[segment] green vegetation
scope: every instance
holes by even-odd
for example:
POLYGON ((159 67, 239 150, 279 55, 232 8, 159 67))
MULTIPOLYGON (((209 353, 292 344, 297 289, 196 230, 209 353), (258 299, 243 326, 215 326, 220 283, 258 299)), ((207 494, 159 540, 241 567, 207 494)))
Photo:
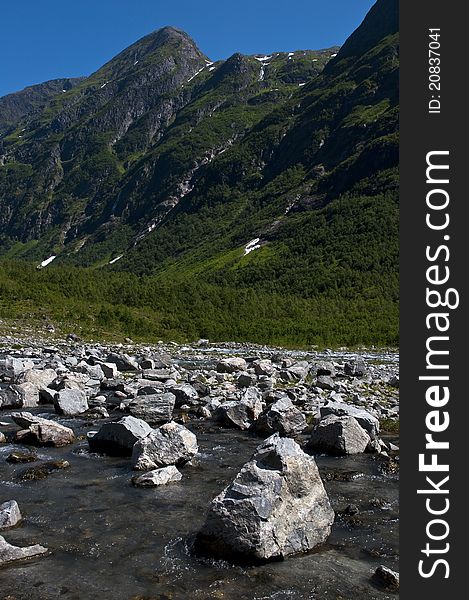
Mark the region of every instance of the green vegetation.
POLYGON ((159 339, 182 341, 189 341, 204 337, 215 340, 253 341, 290 347, 326 346, 367 344, 392 345, 397 341, 397 306, 387 300, 356 298, 349 301, 337 297, 324 295, 304 300, 294 295, 259 292, 251 288, 240 289, 217 286, 200 282, 162 282, 156 277, 139 277, 129 273, 114 273, 71 267, 50 267, 40 271, 28 263, 1 261, 0 266, 0 320, 42 324, 53 322, 65 333, 72 331, 86 338, 131 336, 135 340, 155 341, 159 339), (390 315, 388 320, 383 320, 383 314, 390 315))
POLYGON ((359 344, 394 345, 398 343, 398 62, 397 1, 381 0, 341 50, 297 51, 292 55, 277 52, 262 61, 238 54, 212 65, 185 33, 168 27, 143 38, 68 91, 51 96, 41 111, 22 112, 0 143, 4 165, 0 166, 1 262, 1 319, 49 319, 66 328, 82 328, 83 335, 127 335, 137 339, 193 339, 198 337, 252 341, 294 346, 359 344), (55 262, 40 272, 34 266, 55 253, 55 262), (259 247, 245 256, 246 245, 256 238, 259 247))

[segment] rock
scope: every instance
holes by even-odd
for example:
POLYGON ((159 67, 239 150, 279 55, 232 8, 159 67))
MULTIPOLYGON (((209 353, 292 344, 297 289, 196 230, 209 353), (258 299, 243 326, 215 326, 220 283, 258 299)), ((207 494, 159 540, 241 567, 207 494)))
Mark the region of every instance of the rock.
POLYGON ((49 388, 43 387, 39 392, 39 402, 42 404, 52 404, 54 403, 54 399, 57 392, 56 390, 49 388))
POLYGON ((52 421, 35 416, 27 412, 22 412, 18 413, 12 413, 11 417, 16 424, 24 429, 16 433, 16 441, 27 444, 58 447, 64 446, 74 442, 75 438, 74 432, 69 428, 52 421))
POLYGON ((48 388, 53 381, 57 378, 57 374, 55 370, 51 369, 30 369, 23 374, 22 378, 23 382, 28 382, 33 384, 37 387, 39 391, 45 388, 48 388))
POLYGON ((92 380, 101 381, 106 378, 103 370, 99 364, 94 365, 90 365, 86 363, 80 363, 77 367, 76 371, 85 374, 92 380))
POLYGON ((13 527, 17 524, 22 520, 22 516, 18 505, 16 501, 13 500, 2 503, 0 506, 0 530, 8 528, 13 527))
POLYGON ((164 390, 164 384, 160 382, 154 382, 150 385, 145 385, 139 388, 137 392, 137 396, 154 395, 161 395, 164 390))
POLYGON ((5 368, 6 372, 12 379, 16 380, 24 374, 28 370, 34 368, 34 363, 29 359, 21 359, 13 357, 6 357, 5 362, 5 368))
POLYGON ((307 425, 304 415, 296 408, 288 397, 282 397, 273 404, 260 415, 256 422, 256 431, 263 435, 271 435, 276 432, 283 436, 295 435, 301 433, 307 425))
POLYGON ((292 374, 294 379, 298 381, 304 380, 308 375, 310 369, 309 364, 305 361, 301 361, 296 363, 287 369, 290 374, 292 374))
POLYGON ((109 379, 113 379, 117 378, 118 374, 117 364, 113 363, 107 362, 105 363, 99 363, 105 378, 109 379))
POLYGON ((345 455, 356 454, 365 452, 370 441, 370 437, 354 417, 348 416, 339 417, 334 415, 329 415, 321 420, 314 428, 309 441, 309 447, 332 454, 345 455))
POLYGON ((334 380, 329 376, 325 375, 321 375, 317 377, 316 386, 317 387, 324 390, 333 390, 335 389, 335 385, 334 380))
POLYGON ((135 470, 150 470, 170 465, 183 465, 193 458, 197 454, 198 450, 197 439, 195 435, 184 426, 172 421, 151 432, 137 442, 133 448, 132 457, 132 465, 135 470))
POLYGON ((133 485, 140 487, 154 487, 181 480, 182 479, 182 475, 175 466, 171 465, 169 466, 153 470, 138 476, 133 476, 132 481, 133 485))
POLYGON ((36 454, 17 451, 13 451, 15 452, 10 453, 6 460, 7 462, 15 464, 28 463, 34 462, 38 460, 38 458, 36 454))
POLYGON ((257 378, 256 376, 249 373, 247 373, 241 372, 238 376, 236 380, 237 385, 241 388, 248 388, 256 384, 257 378))
POLYGON ((372 439, 376 439, 378 437, 380 428, 379 421, 376 417, 372 415, 367 411, 344 403, 328 401, 320 410, 321 418, 331 414, 338 416, 352 416, 358 421, 362 428, 367 431, 372 439))
POLYGON ((275 367, 272 364, 270 360, 266 359, 261 359, 263 360, 258 360, 253 362, 254 371, 257 376, 272 376, 276 371, 275 367))
POLYGON ((0 390, 0 408, 29 408, 38 406, 39 402, 39 392, 37 387, 33 384, 29 382, 18 384, 13 384, 2 390, 0 390))
POLYGON ((175 396, 176 407, 180 407, 185 404, 188 404, 189 406, 198 405, 199 396, 197 392, 192 385, 186 383, 184 384, 176 385, 169 388, 169 392, 175 396))
POLYGON ((132 416, 145 420, 150 423, 162 423, 171 421, 173 412, 175 406, 176 398, 173 393, 165 393, 163 394, 156 394, 139 396, 131 401, 128 406, 128 410, 132 416))
POLYGON ((222 373, 234 373, 238 371, 245 371, 247 367, 247 363, 246 360, 240 357, 228 357, 230 358, 225 358, 219 361, 216 368, 217 372, 222 373))
POLYGON ((86 394, 82 391, 78 389, 63 389, 55 394, 54 399, 54 406, 57 413, 61 415, 69 416, 73 416, 81 414, 87 411, 89 407, 86 394))
POLYGON ((313 371, 316 371, 317 376, 328 376, 334 378, 336 375, 336 368, 331 362, 327 361, 318 361, 313 367, 313 371))
POLYGON ((395 591, 399 591, 399 573, 385 566, 381 565, 376 570, 373 576, 373 580, 382 586, 390 590, 395 591))
POLYGON ((240 401, 229 401, 225 402, 217 408, 214 414, 214 419, 228 427, 235 427, 244 430, 250 429, 264 409, 264 405, 260 392, 255 388, 248 388, 244 393, 240 401))
POLYGON ((388 385, 395 388, 399 388, 399 377, 395 375, 394 375, 389 379, 388 384, 388 385))
POLYGON ((128 456, 132 455, 132 450, 135 443, 149 435, 153 430, 145 421, 131 416, 125 416, 117 422, 107 423, 103 424, 98 432, 94 435, 88 437, 90 451, 107 454, 113 456, 128 456))
POLYGON ((172 371, 167 368, 162 368, 158 369, 148 369, 143 372, 143 377, 151 381, 156 381, 167 382, 171 377, 172 371))
POLYGON ((344 364, 344 374, 355 377, 363 377, 367 372, 367 367, 365 362, 362 358, 358 358, 348 362, 344 364))
POLYGON ((86 412, 81 415, 89 419, 104 419, 109 418, 109 414, 106 408, 102 406, 96 406, 92 408, 89 408, 86 412))
POLYGON ((16 479, 23 482, 26 481, 36 481, 41 480, 47 478, 49 474, 57 470, 65 469, 70 467, 70 463, 65 460, 58 460, 56 461, 50 461, 42 463, 33 467, 28 468, 22 471, 18 474, 16 479))
POLYGON ((5 436, 1 431, 0 433, 0 443, 6 443, 7 440, 5 436))
POLYGON ((7 542, 4 537, 0 536, 0 565, 1 565, 16 561, 30 558, 48 553, 48 549, 39 545, 30 546, 21 548, 12 545, 7 542))
POLYGON ((107 357, 106 362, 115 364, 119 372, 138 371, 140 368, 137 361, 133 358, 125 354, 110 353, 107 357))
POLYGON ((195 547, 198 551, 218 557, 233 559, 240 558, 254 562, 284 558, 292 554, 309 551, 326 540, 330 533, 334 515, 314 459, 303 452, 293 440, 274 434, 260 445, 251 460, 245 464, 233 482, 218 496, 212 501, 205 524, 197 537, 195 547))

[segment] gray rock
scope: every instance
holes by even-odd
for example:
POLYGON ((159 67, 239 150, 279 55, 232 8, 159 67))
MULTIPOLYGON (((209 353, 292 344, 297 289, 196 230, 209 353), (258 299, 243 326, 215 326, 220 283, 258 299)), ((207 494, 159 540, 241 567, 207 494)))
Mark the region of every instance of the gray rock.
POLYGON ((50 388, 44 387, 39 392, 39 402, 43 404, 52 404, 54 403, 54 399, 57 392, 57 391, 50 388))
POLYGON ((22 378, 23 382, 28 382, 33 384, 40 390, 49 387, 52 382, 56 379, 57 375, 56 371, 52 369, 30 369, 23 374, 22 378))
POLYGON ((330 533, 334 514, 313 458, 305 454, 293 440, 275 434, 258 447, 251 461, 245 464, 233 482, 218 496, 212 501, 206 521, 196 540, 196 550, 223 558, 241 558, 255 562, 283 558, 296 553, 307 552, 326 540, 330 533))
POLYGON ((0 407, 5 408, 29 408, 38 406, 39 402, 39 390, 33 383, 28 382, 24 383, 18 384, 13 384, 2 390, 0 390, 0 407))
POLYGON ((158 381, 165 382, 171 378, 172 372, 169 368, 161 368, 159 369, 148 369, 143 371, 143 377, 151 381, 158 381))
POLYGON ((105 378, 109 379, 113 379, 117 378, 118 374, 117 364, 113 363, 107 362, 105 363, 100 363, 100 366, 105 378))
POLYGON ((358 358, 348 362, 344 364, 344 374, 355 377, 363 377, 367 372, 367 367, 365 362, 362 358, 358 358))
POLYGON ((131 456, 134 445, 139 441, 147 436, 154 430, 144 421, 131 416, 125 416, 117 422, 103 424, 98 432, 94 435, 88 437, 89 446, 91 451, 112 455, 122 456, 131 456))
POLYGON ((399 591, 399 573, 385 566, 381 565, 376 570, 373 576, 374 581, 375 581, 382 586, 392 591, 399 591))
POLYGON ((216 368, 217 372, 222 373, 234 373, 238 371, 245 371, 247 368, 247 364, 246 360, 240 357, 228 357, 230 358, 225 358, 219 361, 216 368))
POLYGON ((110 353, 107 357, 106 360, 107 363, 114 363, 120 372, 134 371, 138 371, 140 368, 136 359, 125 354, 110 353))
POLYGON ((253 362, 254 370, 257 376, 272 376, 276 371, 275 367, 272 364, 270 360, 266 359, 261 359, 263 360, 258 360, 253 362))
POLYGON ((193 458, 197 454, 198 450, 197 439, 195 435, 185 427, 174 422, 170 422, 153 431, 148 435, 139 440, 133 448, 132 457, 132 462, 134 470, 151 470, 170 465, 183 465, 193 458))
POLYGON ((0 565, 7 564, 16 561, 31 558, 48 553, 48 549, 39 545, 24 547, 20 548, 7 543, 4 537, 0 536, 0 565))
POLYGON ((260 415, 256 422, 256 431, 263 435, 271 435, 276 432, 283 436, 297 435, 303 431, 307 424, 304 415, 296 408, 288 397, 282 397, 273 404, 260 415))
POLYGON ((326 390, 333 390, 335 389, 335 385, 334 380, 329 376, 325 375, 321 375, 317 377, 316 386, 321 389, 326 390))
POLYGON ((132 481, 133 485, 140 487, 154 487, 168 484, 168 483, 182 480, 182 475, 174 465, 169 466, 153 470, 138 476, 133 476, 132 481))
POLYGON ((12 500, 4 503, 0 505, 0 530, 16 526, 22 519, 22 516, 18 505, 16 501, 12 500))
POLYGON ((198 405, 199 401, 199 397, 197 392, 192 385, 186 383, 184 384, 176 385, 169 388, 169 392, 171 392, 175 397, 176 407, 180 407, 185 404, 190 405, 188 406, 198 405))
POLYGON ((249 388, 244 392, 240 401, 228 401, 223 403, 215 410, 214 419, 225 426, 238 428, 242 430, 247 430, 254 426, 255 422, 264 409, 264 403, 261 394, 256 388, 249 388))
POLYGON ((314 428, 309 441, 309 447, 332 454, 345 455, 356 454, 365 452, 370 441, 370 437, 354 417, 329 415, 321 420, 314 428))
POLYGON ((34 368, 34 363, 29 359, 21 359, 14 357, 6 357, 5 362, 5 370, 7 374, 15 380, 17 379, 22 375, 28 370, 34 368))
POLYGON ((56 393, 54 397, 54 406, 57 414, 68 416, 73 416, 81 414, 87 411, 89 407, 86 394, 82 391, 78 389, 65 389, 56 393))
POLYGON ((332 377, 332 378, 336 376, 336 368, 331 362, 327 361, 320 361, 315 363, 313 369, 318 376, 328 376, 332 377))
POLYGON ((0 433, 0 443, 6 443, 7 440, 5 436, 1 431, 0 433))
POLYGON ((376 439, 378 437, 380 428, 379 421, 377 418, 367 411, 344 403, 327 401, 329 402, 320 408, 321 418, 331 414, 338 416, 352 416, 358 421, 362 428, 366 430, 372 439, 376 439))
POLYGON ((90 365, 86 363, 83 363, 77 366, 77 372, 83 373, 89 376, 90 379, 95 380, 99 382, 103 380, 106 376, 102 368, 99 364, 94 365, 90 365))
POLYGON ((236 381, 238 387, 243 388, 247 388, 252 386, 256 384, 257 378, 256 376, 249 373, 246 373, 242 372, 237 376, 236 381))
MULTIPOLYGON (((146 384, 139 388, 137 392, 137 396, 141 396, 150 395, 160 394, 164 391, 164 387, 163 383, 159 382, 154 382, 151 384, 146 384)), ((145 380, 140 380, 141 382, 145 380)))
POLYGON ((23 429, 16 434, 16 440, 23 443, 44 446, 62 447, 76 441, 74 433, 71 429, 53 421, 41 418, 26 412, 20 412, 11 414, 13 421, 23 429))
POLYGON ((163 423, 171 421, 176 399, 173 393, 142 395, 135 398, 128 404, 128 410, 131 415, 144 420, 150 423, 163 423))

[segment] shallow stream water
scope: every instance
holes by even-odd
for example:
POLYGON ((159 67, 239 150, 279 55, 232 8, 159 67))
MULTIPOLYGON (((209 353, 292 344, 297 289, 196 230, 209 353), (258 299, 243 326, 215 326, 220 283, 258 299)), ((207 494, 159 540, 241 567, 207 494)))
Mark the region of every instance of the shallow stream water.
MULTIPOLYGON (((191 542, 202 524, 210 501, 235 475, 261 441, 250 433, 219 428, 202 421, 192 421, 187 425, 198 436, 200 452, 193 464, 183 468, 183 481, 154 489, 139 489, 131 485, 130 460, 89 454, 85 440, 61 449, 35 449, 42 460, 67 459, 71 468, 51 473, 47 479, 20 483, 16 481, 19 472, 36 464, 14 465, 4 462, 7 455, 19 446, 8 444, 0 445, 0 500, 17 500, 24 517, 22 525, 3 533, 9 542, 20 546, 39 543, 50 549, 51 555, 0 569, 0 598, 10 600, 87 599, 124 600, 136 599, 175 600, 207 599, 240 600, 382 600, 396 597, 377 588, 369 579, 379 563, 397 569, 398 541, 398 482, 396 476, 382 475, 375 455, 339 458, 318 456, 317 461, 334 509, 340 511, 350 504, 356 505, 360 512, 353 517, 337 516, 328 544, 314 553, 270 564, 248 568, 196 557, 191 553, 191 542)), ((63 424, 71 426, 79 436, 95 428, 96 424, 60 419, 63 424)), ((4 434, 18 429, 12 424, 0 427, 4 434)), ((46 417, 57 418, 43 409, 34 411, 46 417)), ((6 411, 0 415, 2 422, 10 421, 6 411)))

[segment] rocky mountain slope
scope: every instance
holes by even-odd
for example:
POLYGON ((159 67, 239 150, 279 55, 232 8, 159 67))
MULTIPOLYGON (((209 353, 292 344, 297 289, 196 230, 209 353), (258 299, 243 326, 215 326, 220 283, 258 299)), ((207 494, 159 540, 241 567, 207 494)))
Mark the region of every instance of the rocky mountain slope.
POLYGON ((0 164, 0 254, 9 259, 22 258, 40 263, 82 266, 155 277, 161 284, 178 282, 217 286, 222 289, 256 289, 260 293, 287 293, 303 299, 326 297, 336 304, 359 298, 372 303, 385 320, 397 322, 398 279, 397 274, 398 240, 397 173, 398 151, 398 0, 379 0, 342 48, 248 56, 238 54, 213 64, 184 32, 170 26, 146 36, 88 77, 44 101, 44 108, 20 109, 5 119, 0 99, 0 164))

